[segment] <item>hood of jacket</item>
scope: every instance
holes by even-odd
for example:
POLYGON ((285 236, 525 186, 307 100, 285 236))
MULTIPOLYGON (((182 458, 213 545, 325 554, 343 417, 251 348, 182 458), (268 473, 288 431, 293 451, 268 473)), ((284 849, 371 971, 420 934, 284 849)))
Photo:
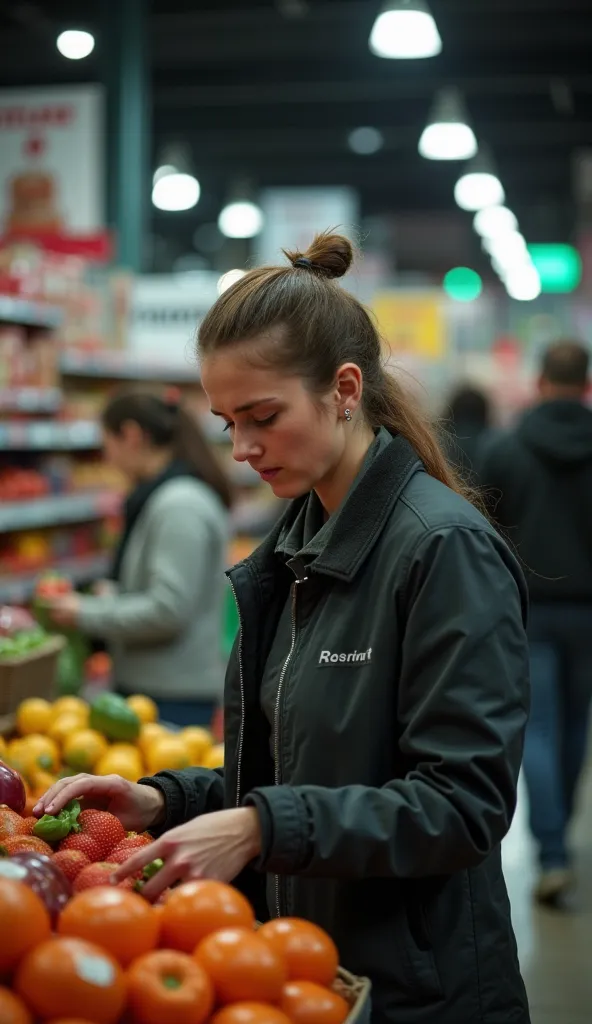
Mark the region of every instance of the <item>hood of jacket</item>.
POLYGON ((518 433, 524 443, 537 455, 545 461, 557 464, 577 463, 592 459, 592 411, 579 401, 562 399, 545 402, 528 411, 524 417, 518 429, 518 433))

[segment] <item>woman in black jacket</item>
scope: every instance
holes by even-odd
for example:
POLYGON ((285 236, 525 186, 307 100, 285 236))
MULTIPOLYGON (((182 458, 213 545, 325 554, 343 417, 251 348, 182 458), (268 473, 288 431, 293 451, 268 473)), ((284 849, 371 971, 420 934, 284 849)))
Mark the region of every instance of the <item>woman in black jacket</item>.
POLYGON ((521 571, 502 540, 466 497, 426 424, 396 380, 382 368, 380 339, 366 310, 335 282, 351 265, 351 245, 341 236, 323 235, 304 254, 288 254, 290 266, 254 269, 219 299, 199 328, 203 380, 214 411, 228 422, 237 461, 248 461, 282 498, 293 499, 284 517, 257 552, 229 572, 242 624, 226 678, 224 771, 164 772, 135 786, 120 779, 81 776, 55 784, 36 811, 54 811, 75 795, 84 795, 117 813, 127 828, 150 828, 158 838, 118 870, 121 877, 160 855, 166 864, 145 888, 151 897, 183 878, 209 877, 236 882, 254 900, 259 916, 285 914, 308 917, 328 929, 338 944, 344 966, 373 980, 372 1024, 527 1024, 530 1015, 519 969, 499 848, 512 820, 528 704, 527 648, 524 629, 526 594, 521 571))

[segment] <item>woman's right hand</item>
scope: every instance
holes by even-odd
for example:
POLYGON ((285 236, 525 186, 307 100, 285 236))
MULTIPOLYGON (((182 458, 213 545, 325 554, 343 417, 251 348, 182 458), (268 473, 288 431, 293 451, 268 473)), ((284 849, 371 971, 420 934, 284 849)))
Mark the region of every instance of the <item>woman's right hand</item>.
POLYGON ((72 799, 84 798, 84 809, 92 808, 109 811, 119 819, 126 830, 141 832, 159 825, 165 819, 165 803, 163 794, 152 786, 142 785, 130 782, 117 775, 97 776, 80 774, 58 781, 41 797, 33 809, 33 814, 39 818, 44 814, 56 814, 72 799))

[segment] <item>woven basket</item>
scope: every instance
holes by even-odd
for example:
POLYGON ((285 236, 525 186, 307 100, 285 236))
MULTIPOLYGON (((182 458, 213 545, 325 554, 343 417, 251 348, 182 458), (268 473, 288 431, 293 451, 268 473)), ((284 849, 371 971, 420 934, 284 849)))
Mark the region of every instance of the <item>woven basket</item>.
POLYGON ((344 997, 351 1007, 351 1011, 346 1020, 345 1024, 370 1024, 370 994, 371 986, 368 979, 357 977, 340 968, 334 987, 337 992, 344 997))
POLYGON ((23 700, 32 697, 41 697, 50 701, 54 699, 59 654, 64 647, 65 641, 62 636, 51 636, 41 647, 19 656, 0 659, 0 717, 12 714, 23 700))

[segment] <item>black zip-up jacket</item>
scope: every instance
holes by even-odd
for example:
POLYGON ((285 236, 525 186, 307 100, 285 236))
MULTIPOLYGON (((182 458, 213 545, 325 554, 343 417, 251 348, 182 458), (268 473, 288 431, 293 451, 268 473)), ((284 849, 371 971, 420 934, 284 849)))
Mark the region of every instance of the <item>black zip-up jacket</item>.
POLYGON ((296 502, 256 553, 229 571, 241 618, 241 632, 228 669, 225 699, 225 770, 166 772, 142 781, 163 789, 168 813, 163 830, 203 813, 247 802, 258 806, 264 837, 262 856, 236 881, 254 901, 259 916, 274 915, 278 905, 265 906, 266 875, 276 875, 280 913, 306 917, 327 928, 336 941, 343 965, 373 983, 373 1024, 529 1024, 528 1004, 520 974, 499 848, 514 812, 528 701, 528 663, 524 624, 527 596, 521 571, 502 539, 472 505, 426 474, 409 444, 398 436, 377 455, 344 504, 325 549, 307 566, 278 557, 276 543, 306 499, 296 502), (291 590, 293 624, 290 669, 279 686, 276 742, 270 745, 270 726, 261 709, 260 684, 277 625, 291 590), (275 767, 269 746, 278 752, 275 767))
POLYGON ((537 603, 561 602, 592 603, 592 411, 578 401, 561 399, 545 402, 528 411, 515 429, 502 436, 484 451, 479 471, 480 482, 487 488, 492 514, 515 547, 524 564, 531 600, 537 603))

